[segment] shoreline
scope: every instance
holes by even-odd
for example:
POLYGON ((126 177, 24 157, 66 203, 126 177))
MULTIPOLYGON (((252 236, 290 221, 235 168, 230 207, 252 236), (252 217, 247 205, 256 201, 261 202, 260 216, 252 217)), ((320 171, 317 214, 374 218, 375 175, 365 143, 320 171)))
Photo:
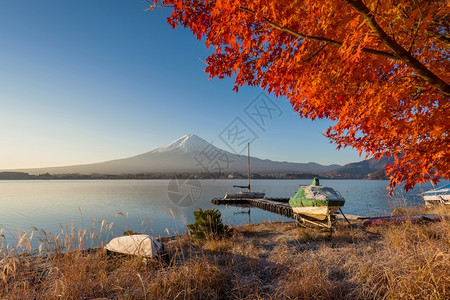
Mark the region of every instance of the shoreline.
MULTIPOLYGON (((61 252, 29 258, 10 255, 8 259, 2 261, 0 271, 0 299, 58 298, 147 299, 174 299, 180 297, 186 299, 296 299, 350 299, 385 298, 444 299, 450 290, 450 208, 441 206, 433 211, 448 216, 442 222, 430 223, 410 223, 364 228, 361 220, 348 225, 342 225, 330 236, 329 232, 313 228, 303 228, 295 226, 294 222, 267 222, 234 226, 232 237, 220 239, 195 240, 188 234, 167 237, 163 238, 168 260, 150 259, 128 256, 107 256, 104 250, 61 252)), ((410 215, 415 214, 416 210, 406 210, 410 215)))
MULTIPOLYGON (((104 174, 97 173, 89 174, 71 173, 53 174, 48 173, 36 174, 31 174, 26 172, 6 171, 0 171, 0 180, 87 180, 169 180, 174 178, 183 179, 216 180, 246 180, 248 176, 240 173, 224 173, 182 172, 156 173, 146 172, 142 173, 104 174)), ((309 173, 262 173, 252 172, 252 180, 311 180, 315 178, 326 180, 389 180, 386 178, 375 178, 359 175, 345 177, 339 176, 331 176, 309 173)))

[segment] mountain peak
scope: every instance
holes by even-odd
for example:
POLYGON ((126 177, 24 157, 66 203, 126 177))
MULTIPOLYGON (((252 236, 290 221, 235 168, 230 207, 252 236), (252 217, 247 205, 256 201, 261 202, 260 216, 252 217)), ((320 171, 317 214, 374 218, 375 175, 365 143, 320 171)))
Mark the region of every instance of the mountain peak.
MULTIPOLYGON (((101 174, 118 174, 165 173, 202 172, 202 173, 217 172, 231 172, 247 173, 248 163, 246 155, 238 155, 218 148, 198 136, 194 134, 187 134, 166 145, 155 150, 131 157, 91 164, 70 166, 13 170, 1 170, 4 171, 26 172, 34 175, 45 173, 58 174, 90 174, 94 173, 101 174)), ((313 163, 299 163, 279 162, 251 157, 252 172, 265 174, 284 173, 309 173, 318 174, 328 172, 337 168, 340 166, 324 166, 313 163)))
POLYGON ((167 152, 172 151, 193 152, 200 152, 207 148, 210 144, 203 139, 198 136, 194 134, 187 134, 166 145, 155 150, 155 152, 167 152))

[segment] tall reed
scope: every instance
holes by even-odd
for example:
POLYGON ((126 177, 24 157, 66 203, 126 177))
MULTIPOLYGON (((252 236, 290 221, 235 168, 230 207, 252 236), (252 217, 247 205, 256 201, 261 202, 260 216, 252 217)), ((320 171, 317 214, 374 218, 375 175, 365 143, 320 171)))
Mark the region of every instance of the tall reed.
MULTIPOLYGON (((264 223, 234 227, 233 236, 226 238, 210 237, 203 241, 198 241, 187 234, 163 239, 169 254, 169 260, 147 259, 129 256, 111 256, 98 247, 111 230, 111 225, 104 222, 94 222, 93 228, 82 230, 74 229, 72 224, 63 225, 60 232, 54 234, 36 229, 30 233, 18 233, 16 247, 11 247, 5 244, 4 238, 0 238, 0 299, 90 299, 95 298, 118 299, 448 299, 450 292, 450 221, 446 219, 441 222, 416 224, 409 221, 403 224, 367 229, 358 224, 340 228, 331 236, 326 232, 309 228, 297 228, 293 222, 264 223), (33 247, 36 240, 40 243, 40 247, 33 247)), ((450 217, 450 208, 440 208, 434 211, 450 217)))

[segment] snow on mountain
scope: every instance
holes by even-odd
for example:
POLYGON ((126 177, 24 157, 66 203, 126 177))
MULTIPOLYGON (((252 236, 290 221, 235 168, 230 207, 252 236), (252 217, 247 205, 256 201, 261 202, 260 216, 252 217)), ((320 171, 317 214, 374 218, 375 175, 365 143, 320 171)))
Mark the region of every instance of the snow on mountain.
MULTIPOLYGON (((182 137, 166 145, 149 152, 132 157, 91 164, 59 167, 40 168, 32 169, 8 170, 4 171, 16 171, 29 173, 35 175, 44 173, 57 174, 90 174, 94 173, 103 174, 119 174, 158 173, 204 172, 208 173, 213 172, 236 172, 247 173, 247 156, 234 154, 216 147, 194 134, 182 136, 182 137)), ((338 165, 325 166, 315 163, 295 163, 271 161, 267 159, 263 160, 255 157, 251 157, 251 170, 255 173, 324 173, 342 167, 338 165)))
POLYGON ((203 139, 194 134, 188 134, 190 135, 185 135, 167 145, 161 147, 151 152, 156 153, 160 153, 177 151, 188 152, 201 152, 207 148, 211 145, 203 139))

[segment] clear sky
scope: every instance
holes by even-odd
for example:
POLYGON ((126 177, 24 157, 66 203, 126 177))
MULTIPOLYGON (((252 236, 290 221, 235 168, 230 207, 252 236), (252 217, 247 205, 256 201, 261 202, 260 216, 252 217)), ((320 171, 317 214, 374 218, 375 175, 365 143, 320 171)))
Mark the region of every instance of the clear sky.
POLYGON ((252 145, 252 155, 266 159, 297 162, 316 162, 324 164, 342 164, 362 160, 354 149, 338 150, 321 134, 331 123, 326 120, 313 121, 301 119, 294 113, 286 99, 269 96, 273 103, 266 99, 259 88, 243 87, 237 93, 233 91, 233 79, 208 79, 203 61, 209 55, 206 47, 184 28, 173 29, 165 22, 170 11, 161 9, 151 12, 146 12, 147 4, 142 0, 14 1, 2 0, 0 7, 0 169, 57 166, 96 162, 132 156, 153 150, 186 134, 195 134, 223 149, 230 150, 224 141, 224 132, 238 123, 245 124, 256 138, 252 145), (262 98, 269 106, 271 117, 259 117, 251 112, 261 104, 262 98))

